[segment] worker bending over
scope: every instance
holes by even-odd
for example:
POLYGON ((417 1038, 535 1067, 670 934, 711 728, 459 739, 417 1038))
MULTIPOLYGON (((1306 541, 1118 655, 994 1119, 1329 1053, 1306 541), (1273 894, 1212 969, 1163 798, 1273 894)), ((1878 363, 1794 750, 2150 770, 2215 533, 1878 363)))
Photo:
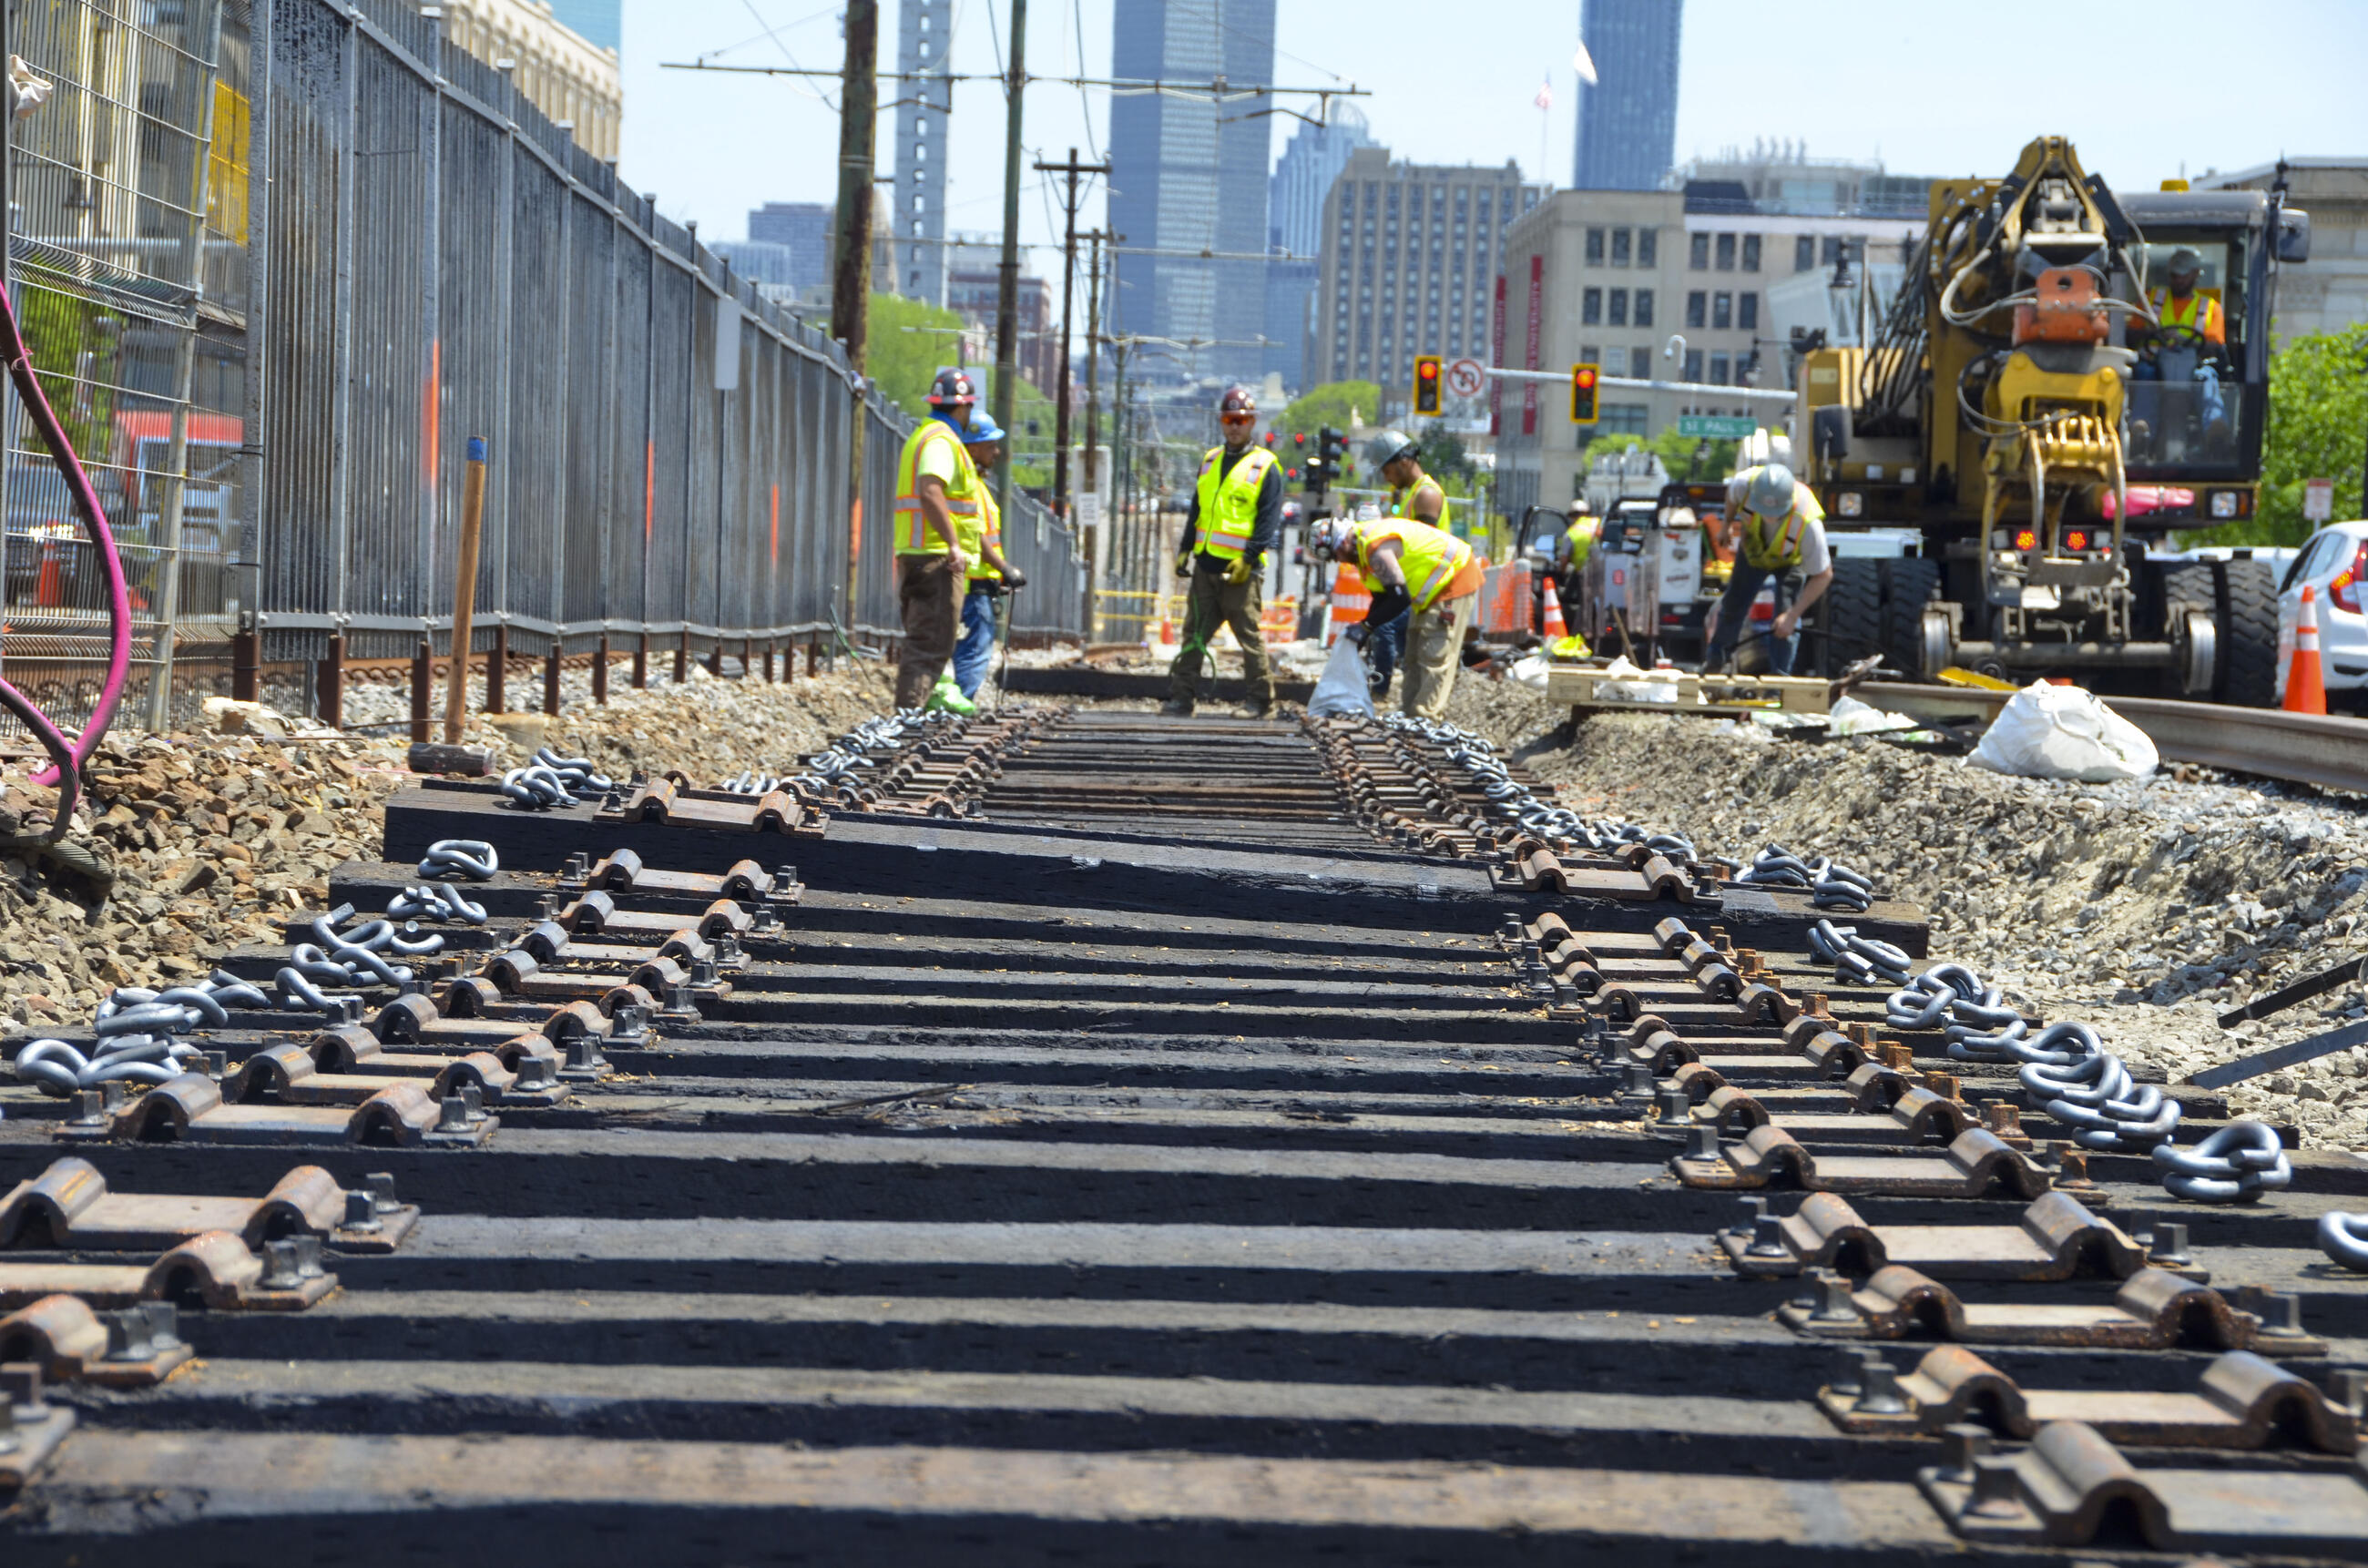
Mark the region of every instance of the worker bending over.
POLYGON ((1254 396, 1247 387, 1235 384, 1224 392, 1217 408, 1224 444, 1205 453, 1176 561, 1177 576, 1191 578, 1179 652, 1170 667, 1171 694, 1160 711, 1169 717, 1188 717, 1194 711, 1199 680, 1209 642, 1221 625, 1230 625, 1243 650, 1247 693, 1244 715, 1260 719, 1271 711, 1275 691, 1260 625, 1263 560, 1280 539, 1284 479, 1273 451, 1251 442, 1258 414, 1254 396))
POLYGON ((1776 613, 1767 634, 1769 668, 1778 675, 1793 674, 1802 617, 1826 592, 1833 574, 1821 509, 1813 493, 1782 464, 1772 463, 1743 471, 1729 481, 1727 515, 1739 533, 1736 557, 1725 590, 1706 617, 1704 669, 1719 669, 1731 656, 1762 585, 1776 583, 1776 613), (1795 571, 1806 574, 1789 604, 1785 601, 1791 576, 1795 571))
POLYGON ((1443 718, 1460 663, 1464 635, 1471 625, 1485 572, 1467 543, 1424 523, 1404 518, 1383 518, 1369 522, 1324 518, 1313 530, 1310 546, 1318 560, 1330 560, 1359 572, 1372 598, 1366 620, 1349 627, 1345 635, 1360 643, 1401 613, 1410 615, 1406 668, 1400 708, 1406 715, 1443 718))
POLYGON ((991 490, 983 481, 1003 457, 1005 434, 986 411, 975 410, 962 435, 964 448, 981 479, 978 513, 956 520, 963 551, 971 560, 961 616, 961 638, 953 653, 952 691, 942 683, 931 703, 965 714, 974 710, 974 701, 991 665, 998 631, 999 612, 1007 592, 1025 585, 1025 575, 1010 563, 1001 550, 1000 515, 991 490))
POLYGON ((959 533, 964 520, 975 526, 985 488, 960 438, 976 403, 976 392, 964 370, 947 367, 937 373, 928 397, 931 414, 908 437, 899 457, 894 526, 898 605, 905 639, 898 664, 894 702, 899 710, 919 708, 939 682, 955 645, 970 562, 959 533))
MULTIPOLYGON (((1449 527, 1448 506, 1443 488, 1420 467, 1417 444, 1395 428, 1383 430, 1367 444, 1366 460, 1393 488, 1383 517, 1414 520, 1447 532, 1449 527)), ((1376 623, 1363 646, 1370 671, 1370 687, 1377 699, 1386 692, 1393 672, 1404 655, 1410 615, 1403 612, 1386 623, 1376 623)))

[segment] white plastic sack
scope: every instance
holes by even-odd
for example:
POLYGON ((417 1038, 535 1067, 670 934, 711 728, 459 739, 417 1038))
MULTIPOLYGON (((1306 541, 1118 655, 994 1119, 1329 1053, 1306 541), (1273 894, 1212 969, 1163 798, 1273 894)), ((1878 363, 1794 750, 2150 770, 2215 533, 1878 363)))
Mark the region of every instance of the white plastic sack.
POLYGON ((1345 637, 1338 641, 1310 699, 1307 710, 1311 717, 1353 716, 1372 717, 1374 711, 1360 647, 1345 637))
POLYGON ((1880 710, 1845 694, 1832 701, 1827 720, 1828 734, 1842 736, 1910 731, 1919 727, 1916 721, 1907 715, 1880 710))
POLYGON ((1676 704, 1678 698, 1677 683, 1680 674, 1674 669, 1643 669, 1625 658, 1616 655, 1605 669, 1605 676, 1611 677, 1597 684, 1594 696, 1602 700, 1676 704))
POLYGON ((2086 689, 2038 681, 2016 693, 2003 708, 1967 761, 2006 774, 2099 783, 2144 778, 2157 769, 2158 751, 2147 736, 2086 689))
POLYGON ((1551 661, 1541 654, 1531 654, 1514 663, 1508 673, 1510 679, 1517 683, 1540 691, 1545 691, 1549 687, 1551 661))

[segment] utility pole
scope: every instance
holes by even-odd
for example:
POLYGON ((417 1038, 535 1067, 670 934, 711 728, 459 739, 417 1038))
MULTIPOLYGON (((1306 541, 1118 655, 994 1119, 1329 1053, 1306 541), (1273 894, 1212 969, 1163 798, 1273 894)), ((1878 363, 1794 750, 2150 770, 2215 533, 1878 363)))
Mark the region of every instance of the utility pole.
MULTIPOLYGON (((1086 494, 1098 494, 1099 363, 1100 357, 1100 317, 1102 248, 1107 231, 1096 230, 1087 236, 1091 246, 1088 268, 1088 286, 1087 390, 1082 481, 1086 494)), ((1089 642, 1095 630, 1103 562, 1108 553, 1106 542, 1115 525, 1107 510, 1098 517, 1099 525, 1087 538, 1087 630, 1089 642)))
POLYGON ((1078 181, 1085 175, 1108 175, 1108 165, 1079 165, 1074 146, 1064 164, 1037 163, 1033 166, 1037 172, 1065 175, 1064 263, 1059 358, 1055 379, 1055 428, 1053 505, 1055 516, 1069 516, 1068 453, 1070 427, 1071 323, 1077 242, 1076 220, 1079 203, 1078 181))
MULTIPOLYGON (((1019 258, 1019 189, 1025 77, 1024 54, 1027 0, 1012 0, 1012 17, 1008 62, 1006 177, 996 336, 996 356, 992 386, 993 412, 997 425, 1009 433, 1016 423, 1016 350, 1019 258)), ((1008 511, 1012 461, 998 463, 995 475, 997 510, 1008 511)))
POLYGON ((862 541, 866 417, 864 388, 871 256, 879 0, 847 0, 843 25, 845 40, 837 193, 837 249, 834 267, 832 332, 844 345, 849 368, 857 379, 850 425, 848 485, 849 543, 845 624, 854 626, 862 541))

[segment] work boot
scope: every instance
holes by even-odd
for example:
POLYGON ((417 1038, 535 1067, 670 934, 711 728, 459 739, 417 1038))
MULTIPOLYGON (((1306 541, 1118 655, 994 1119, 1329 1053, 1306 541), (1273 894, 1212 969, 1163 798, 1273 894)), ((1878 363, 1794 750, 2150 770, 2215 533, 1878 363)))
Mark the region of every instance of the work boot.
POLYGON ((1183 697, 1175 697, 1167 700, 1159 710, 1160 716, 1170 718, 1188 718, 1193 716, 1195 706, 1193 699, 1183 697))
POLYGON ((1254 697, 1245 701, 1240 712, 1242 718, 1253 720, 1263 720, 1270 717, 1274 707, 1270 699, 1254 697))

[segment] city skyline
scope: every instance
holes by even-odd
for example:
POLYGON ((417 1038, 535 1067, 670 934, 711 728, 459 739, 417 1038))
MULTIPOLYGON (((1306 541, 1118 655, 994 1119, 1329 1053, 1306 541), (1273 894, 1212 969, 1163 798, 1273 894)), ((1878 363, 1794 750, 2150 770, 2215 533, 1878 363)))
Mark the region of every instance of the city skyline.
MULTIPOLYGON (((2347 155, 2362 152, 2349 65, 2368 51, 2368 7, 2329 0, 2290 0, 2256 8, 2256 26, 2229 30, 2223 11, 2196 0, 2167 0, 2147 9, 2148 23, 2179 35, 2213 34, 2219 78, 2279 83, 2282 113, 2273 119, 2201 111, 2175 94, 2063 94, 2054 83, 2009 75, 1958 96, 1937 94, 1916 62, 1942 57, 1948 40, 1944 18, 1868 0, 1834 0, 1819 6, 1815 52, 1798 68, 1770 66, 1761 9, 1736 0, 1690 0, 1685 11, 1675 154, 1679 162, 1764 137, 1805 142, 1814 157, 1880 158, 1895 170, 1930 176, 2002 172, 2032 134, 2071 135, 2089 166, 2125 186, 2150 187, 2164 177, 2272 162, 2280 155, 2347 155), (2324 46, 2297 53, 2287 42, 2307 31, 2324 46), (1850 90, 1816 91, 1819 78, 1850 90)), ((694 220, 718 238, 737 234, 744 212, 772 200, 831 200, 837 126, 835 83, 663 71, 659 63, 729 49, 728 61, 835 69, 840 54, 831 12, 756 0, 777 44, 735 0, 624 0, 625 177, 676 221, 694 220)), ((1373 0, 1369 20, 1343 28, 1310 6, 1281 5, 1276 18, 1277 80, 1295 87, 1354 81, 1375 96, 1356 100, 1395 155, 1431 164, 1520 162, 1526 176, 1566 181, 1577 105, 1569 62, 1578 35, 1578 0, 1512 0, 1493 10, 1488 28, 1435 28, 1430 11, 1399 0, 1373 0), (1554 108, 1543 118, 1531 104, 1543 76, 1553 82, 1554 108), (1444 84, 1452 113, 1434 107, 1444 84)), ((947 163, 949 228, 971 233, 1000 224, 1003 101, 992 80, 957 85, 947 163)), ((1106 153, 1110 94, 1042 82, 1029 94, 1025 135, 1030 157, 1106 153)), ((1074 11, 1039 7, 1030 29, 1028 63, 1038 76, 1105 75, 1111 57, 1110 7, 1094 5, 1074 11)), ((993 75, 1005 40, 989 38, 983 9, 963 7, 951 53, 955 71, 993 75)), ((1031 175, 1022 199, 1022 242, 1034 247, 1058 243, 1058 208, 1031 175)), ((2044 26, 2051 12, 2040 0, 1998 0, 1993 17, 1999 27, 2044 26)), ((894 114, 883 111, 878 142, 881 173, 894 171, 894 114)), ((894 6, 883 7, 882 57, 894 59, 894 6)), ((1296 122, 1274 116, 1276 150, 1296 122)), ((1314 100, 1295 97, 1283 106, 1314 114, 1314 100)))

